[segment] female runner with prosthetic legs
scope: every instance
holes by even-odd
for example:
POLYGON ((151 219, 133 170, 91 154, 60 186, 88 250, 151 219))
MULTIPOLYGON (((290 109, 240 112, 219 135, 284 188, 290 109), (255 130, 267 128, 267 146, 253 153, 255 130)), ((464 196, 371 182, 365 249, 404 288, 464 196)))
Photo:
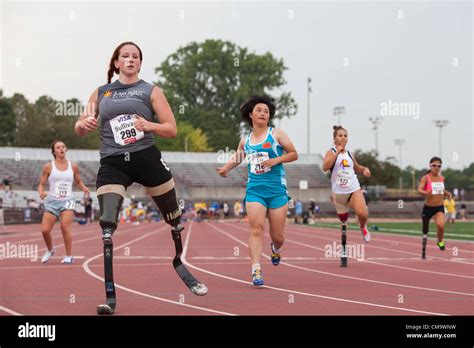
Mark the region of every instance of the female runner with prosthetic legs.
POLYGON ((172 235, 175 245, 176 255, 173 261, 174 268, 183 281, 195 295, 204 295, 208 292, 206 286, 198 282, 183 265, 180 258, 182 250, 180 234, 183 228, 180 224, 181 212, 177 202, 174 181, 169 169, 161 156, 161 152, 155 146, 154 135, 166 138, 175 137, 177 132, 174 116, 163 92, 157 87, 138 78, 142 60, 142 52, 138 46, 132 42, 124 42, 115 49, 111 59, 108 74, 108 83, 98 88, 92 93, 88 103, 89 108, 75 124, 75 133, 81 136, 98 129, 98 122, 96 115, 100 114, 101 131, 100 166, 96 183, 101 216, 100 221, 104 251, 104 264, 106 303, 97 307, 97 314, 113 314, 116 307, 116 297, 113 276, 113 243, 112 238, 117 226, 118 217, 127 187, 136 182, 144 186, 160 210, 166 223, 172 226, 172 235), (119 79, 111 83, 114 73, 119 74, 119 79), (152 122, 155 116, 160 123, 152 122))
POLYGON ((453 195, 445 189, 444 181, 445 179, 440 173, 442 165, 442 160, 438 157, 434 157, 430 159, 430 170, 421 178, 418 190, 419 193, 425 196, 425 202, 422 213, 422 230, 423 234, 422 241, 422 259, 426 259, 426 248, 429 230, 429 224, 432 217, 435 221, 436 225, 438 242, 437 245, 441 251, 445 250, 444 234, 445 220, 445 214, 443 202, 445 196, 451 199, 453 195))

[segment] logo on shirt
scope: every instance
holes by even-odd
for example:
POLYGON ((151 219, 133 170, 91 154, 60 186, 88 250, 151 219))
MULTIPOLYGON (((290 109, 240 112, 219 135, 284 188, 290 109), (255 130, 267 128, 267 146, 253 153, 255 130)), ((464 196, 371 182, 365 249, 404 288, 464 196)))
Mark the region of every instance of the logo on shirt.
POLYGON ((106 90, 103 95, 105 97, 110 97, 111 95, 111 90, 106 90))
POLYGON ((343 159, 341 162, 341 167, 344 169, 350 167, 349 161, 347 159, 343 159))
POLYGON ((133 90, 119 91, 115 91, 112 96, 112 99, 118 99, 134 97, 136 96, 141 97, 145 94, 145 92, 141 90, 135 89, 131 89, 133 90))
POLYGON ((265 142, 267 143, 263 143, 262 148, 267 149, 267 148, 271 148, 271 143, 269 142, 265 142))

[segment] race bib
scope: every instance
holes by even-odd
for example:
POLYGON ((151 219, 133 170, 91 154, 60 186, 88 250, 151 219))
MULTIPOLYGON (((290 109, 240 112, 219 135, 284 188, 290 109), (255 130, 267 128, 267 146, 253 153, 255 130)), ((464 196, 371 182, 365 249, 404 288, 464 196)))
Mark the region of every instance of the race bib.
POLYGON ((72 193, 72 184, 69 182, 56 182, 55 185, 54 191, 56 196, 62 198, 70 196, 72 193))
POLYGON ((435 195, 439 195, 444 194, 444 183, 442 182, 432 182, 431 184, 432 190, 432 194, 435 195))
POLYGON ((354 175, 350 172, 346 170, 339 170, 337 173, 336 178, 336 182, 339 186, 344 188, 349 187, 351 186, 353 179, 354 175))
POLYGON ((134 122, 138 119, 136 115, 123 114, 116 117, 110 120, 110 124, 112 131, 114 135, 114 139, 116 143, 122 146, 133 143, 139 140, 144 138, 144 131, 139 131, 134 127, 134 122))
POLYGON ((267 172, 271 171, 271 167, 268 167, 262 168, 261 165, 263 162, 269 159, 269 154, 266 152, 258 152, 256 153, 252 153, 248 155, 248 159, 250 164, 251 173, 259 175, 267 172))

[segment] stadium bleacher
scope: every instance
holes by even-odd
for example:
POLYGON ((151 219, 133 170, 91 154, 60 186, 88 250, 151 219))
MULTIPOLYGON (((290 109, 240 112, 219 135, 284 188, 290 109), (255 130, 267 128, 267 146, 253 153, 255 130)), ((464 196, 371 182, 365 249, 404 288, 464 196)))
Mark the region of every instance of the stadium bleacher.
MULTIPOLYGON (((244 187, 247 179, 247 168, 243 163, 228 174, 228 178, 223 178, 217 175, 215 168, 223 165, 217 162, 218 157, 214 154, 206 153, 168 153, 164 152, 163 155, 170 167, 174 177, 178 184, 184 191, 193 188, 215 188, 244 187)), ((34 149, 34 150, 19 148, 0 148, 0 178, 9 175, 12 179, 12 184, 16 189, 29 190, 36 190, 40 180, 42 166, 53 158, 48 149, 34 149), (20 160, 17 160, 13 153, 21 153, 20 160)), ((329 197, 330 184, 328 179, 321 169, 321 159, 314 155, 305 159, 304 154, 297 164, 285 164, 288 189, 299 190, 301 180, 307 181, 308 190, 322 189, 326 191, 324 197, 329 197)), ((96 175, 100 167, 97 151, 89 151, 95 154, 87 153, 87 150, 69 150, 68 158, 77 163, 81 171, 81 177, 85 185, 93 189, 95 185, 96 175), (96 157, 96 160, 89 160, 96 157)))

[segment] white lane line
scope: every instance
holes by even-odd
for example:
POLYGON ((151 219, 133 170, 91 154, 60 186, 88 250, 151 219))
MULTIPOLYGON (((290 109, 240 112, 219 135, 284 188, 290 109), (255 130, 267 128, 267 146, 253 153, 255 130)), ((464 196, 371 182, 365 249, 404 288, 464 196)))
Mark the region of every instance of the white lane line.
POLYGON ((15 316, 22 316, 24 315, 13 310, 6 307, 0 305, 0 310, 4 311, 15 316))
MULTIPOLYGON (((263 287, 270 289, 287 293, 299 294, 301 295, 343 302, 368 306, 395 310, 400 311, 408 312, 425 314, 442 316, 446 316, 449 314, 430 312, 417 310, 405 308, 395 307, 365 302, 350 300, 342 298, 332 297, 310 293, 298 291, 292 289, 288 289, 264 285, 263 287)), ((191 264, 186 261, 186 266, 211 275, 225 279, 245 284, 253 285, 251 282, 227 276, 217 273, 195 266, 191 264)), ((247 244, 229 234, 224 231, 213 226, 212 224, 206 223, 218 232, 223 234, 234 240, 242 245, 248 247, 247 244)), ((186 241, 187 243, 192 230, 192 221, 191 223, 186 241)), ((267 255, 262 253, 263 256, 269 259, 271 258, 267 255)))
MULTIPOLYGON (((98 230, 97 226, 89 226, 91 227, 86 227, 78 231, 73 230, 72 235, 73 237, 93 232, 94 230, 98 230)), ((42 241, 43 237, 41 235, 40 227, 36 233, 39 237, 31 239, 16 241, 9 242, 12 244, 21 244, 28 243, 34 241, 42 241)), ((61 233, 53 235, 53 231, 51 231, 52 235, 52 238, 62 239, 62 235, 61 233)))
MULTIPOLYGON (((474 279, 474 277, 470 276, 439 272, 437 271, 422 270, 420 269, 400 266, 388 264, 381 263, 373 261, 366 259, 362 260, 354 257, 349 256, 349 258, 352 258, 358 261, 370 263, 379 265, 383 266, 414 271, 425 273, 430 273, 443 275, 463 278, 474 279)), ((325 252, 325 249, 320 248, 304 243, 285 238, 285 241, 298 245, 325 252)), ((446 290, 425 288, 419 288, 433 291, 446 292, 450 293, 466 295, 470 296, 474 296, 474 294, 463 293, 459 292, 455 292, 446 290)), ((409 287, 418 288, 409 285, 383 282, 382 283, 393 285, 409 287)), ((360 278, 352 278, 356 279, 373 282, 380 282, 378 281, 360 278)), ((232 226, 240 230, 246 231, 246 230, 237 226, 232 226)), ((315 237, 327 240, 333 240, 327 238, 321 237, 315 237)), ((324 272, 320 271, 312 270, 315 272, 324 272)), ((345 276, 339 275, 346 278, 350 276, 345 276)))
MULTIPOLYGON (((194 256, 190 258, 196 260, 250 260, 250 256, 240 256, 224 257, 204 256, 194 256)), ((323 258, 309 257, 285 257, 286 260, 305 260, 312 261, 320 259, 324 259, 323 258)))
POLYGON ((138 259, 149 259, 154 260, 158 259, 158 260, 162 259, 167 260, 172 260, 173 258, 174 257, 166 256, 114 256, 114 259, 120 259, 124 260, 131 259, 129 260, 138 259))
MULTIPOLYGON (((231 313, 223 312, 203 307, 197 306, 192 305, 170 300, 160 297, 128 288, 119 284, 115 283, 115 287, 134 294, 145 297, 164 302, 194 309, 213 313, 217 314, 228 315, 234 315, 231 313)), ((103 253, 102 253, 90 258, 83 263, 83 268, 87 274, 103 282, 104 278, 101 277, 95 273, 90 270, 89 265, 90 262, 103 256, 103 253)), ((114 248, 114 251, 121 249, 129 245, 139 241, 153 234, 155 234, 167 228, 169 228, 166 226, 156 231, 151 232, 130 241, 114 248)))
MULTIPOLYGON (((334 242, 334 238, 328 238, 319 236, 309 235, 294 230, 290 230, 293 234, 310 238, 314 239, 318 239, 330 241, 334 242)), ((396 253, 400 253, 405 254, 417 256, 419 257, 419 254, 398 250, 381 247, 370 245, 370 248, 383 250, 396 253)), ((431 256, 428 258, 459 264, 463 264, 474 265, 474 263, 464 262, 460 261, 456 261, 452 259, 441 258, 439 257, 431 256)), ((464 277, 472 278, 473 277, 462 275, 456 275, 447 273, 443 273, 437 272, 441 274, 453 276, 464 277)), ((431 273, 436 271, 429 271, 414 269, 410 269, 413 270, 423 272, 427 272, 431 273)), ((383 263, 379 265, 384 265, 383 263)))
MULTIPOLYGON (((418 236, 410 235, 403 235, 391 233, 378 233, 374 230, 374 234, 381 237, 376 239, 380 241, 397 244, 405 244, 419 247, 419 243, 412 243, 404 241, 398 241, 384 238, 387 236, 400 237, 408 240, 413 239, 420 239, 420 233, 418 233, 418 236)), ((319 226, 310 227, 291 225, 294 228, 299 231, 311 232, 316 229, 317 233, 323 233, 332 234, 338 230, 334 228, 324 227, 317 227, 319 226)), ((474 241, 462 240, 448 239, 450 242, 450 244, 462 243, 467 244, 466 247, 474 248, 474 241)), ((474 253, 474 250, 460 249, 458 246, 458 252, 474 253)), ((434 249, 438 250, 438 246, 427 245, 427 248, 434 249)), ((428 238, 432 240, 436 240, 436 236, 428 238)), ((446 250, 451 250, 454 248, 447 247, 446 250)), ((355 229, 351 229, 352 232, 355 229)))

